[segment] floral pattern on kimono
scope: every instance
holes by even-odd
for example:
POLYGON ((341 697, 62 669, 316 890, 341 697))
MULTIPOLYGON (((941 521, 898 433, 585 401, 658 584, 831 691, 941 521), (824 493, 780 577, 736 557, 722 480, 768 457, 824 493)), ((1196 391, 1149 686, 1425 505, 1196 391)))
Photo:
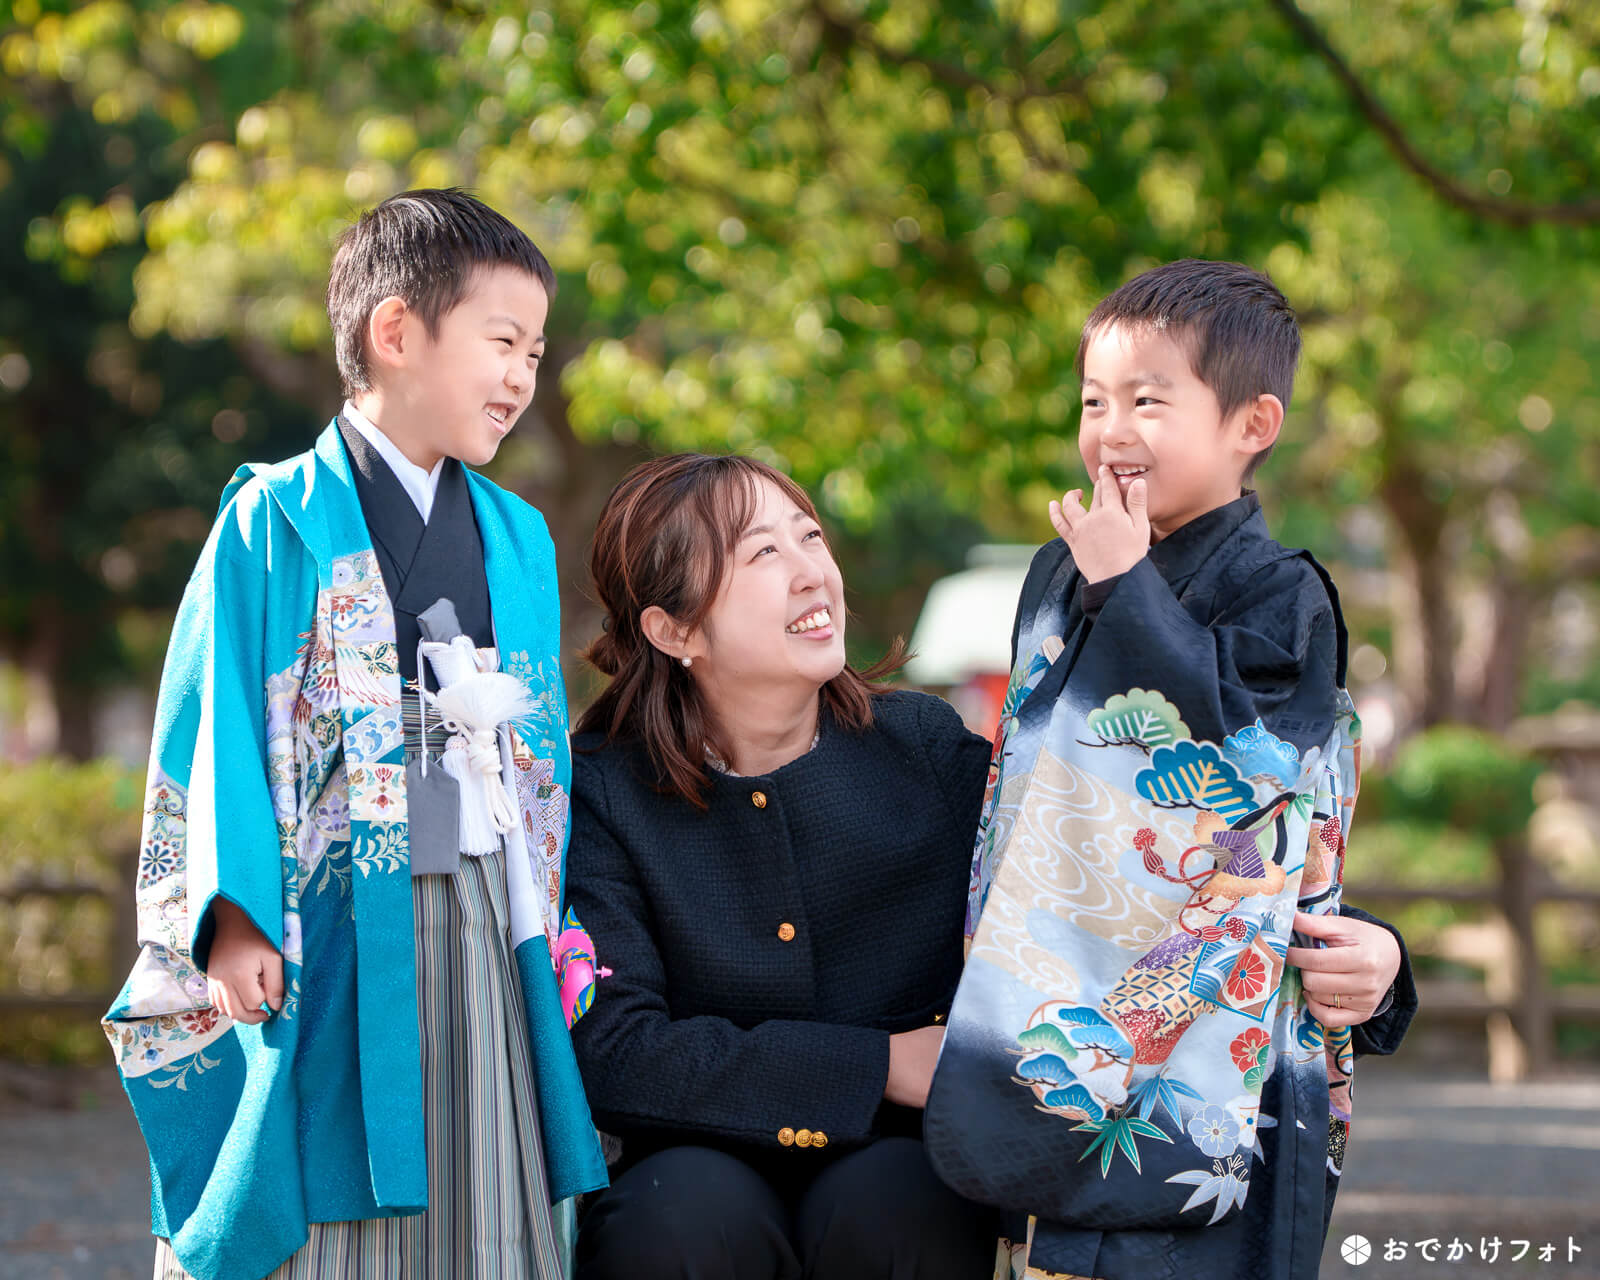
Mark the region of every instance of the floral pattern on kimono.
POLYGON ((1193 1274, 1314 1274, 1316 1251, 1288 1259, 1271 1214, 1321 1215, 1349 1117, 1350 1031, 1327 1032, 1308 1011, 1297 973, 1284 964, 1295 912, 1337 913, 1344 848, 1356 793, 1360 726, 1347 693, 1328 680, 1336 630, 1341 674, 1344 636, 1330 588, 1316 564, 1269 541, 1252 498, 1208 516, 1123 576, 1098 615, 1079 607, 1081 580, 1061 543, 1040 552, 1020 601, 1015 657, 975 850, 968 911, 969 952, 924 1120, 928 1151, 943 1179, 961 1193, 1016 1217, 995 1274, 1144 1275, 1179 1258, 1193 1274), (1262 710, 1241 717, 1259 689, 1262 710), (1295 662, 1314 674, 1296 685, 1295 662))
MULTIPOLYGON (((236 476, 181 607, 160 695, 138 870, 140 958, 104 1024, 152 1155, 154 1227, 195 1277, 267 1273, 304 1243, 307 1223, 419 1213, 427 1203, 417 1032, 401 693, 393 613, 335 427, 306 456, 236 476), (229 897, 282 952, 286 997, 280 1013, 259 1025, 235 1024, 211 1007, 203 967, 210 941, 209 906, 217 895, 229 897)), ((537 787, 517 790, 521 821, 506 839, 513 942, 526 1008, 552 1194, 557 1200, 605 1184, 604 1167, 571 1051, 550 953, 558 932, 569 769, 564 702, 548 676, 532 692, 539 714, 507 737, 506 772, 538 778, 537 787)), ((499 635, 526 653, 555 654, 559 635, 551 548, 540 518, 523 503, 469 472, 499 635)))

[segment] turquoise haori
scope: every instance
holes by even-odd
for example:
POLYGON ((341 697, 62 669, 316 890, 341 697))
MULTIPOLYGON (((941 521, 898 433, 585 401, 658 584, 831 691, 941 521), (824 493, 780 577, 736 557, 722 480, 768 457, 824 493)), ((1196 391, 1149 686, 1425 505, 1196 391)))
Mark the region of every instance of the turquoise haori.
MULTIPOLYGON (((137 884, 141 956, 103 1023, 151 1153, 154 1233, 169 1238, 179 1262, 194 1277, 265 1276, 306 1242, 309 1224, 418 1215, 430 1203, 425 1142, 402 701, 393 612, 336 428, 329 426, 312 451, 273 467, 243 467, 231 484, 179 611, 158 702, 137 884), (286 993, 282 1010, 259 1025, 234 1024, 210 1004, 203 969, 211 939, 211 904, 222 895, 281 947, 286 993)), ((553 1202, 606 1184, 604 1166, 577 1072, 551 954, 560 931, 570 769, 564 695, 557 667, 559 621, 552 549, 541 518, 525 504, 469 471, 503 667, 520 683, 526 713, 502 734, 501 786, 515 811, 503 841, 509 936, 528 1036, 549 1194, 553 1202)))

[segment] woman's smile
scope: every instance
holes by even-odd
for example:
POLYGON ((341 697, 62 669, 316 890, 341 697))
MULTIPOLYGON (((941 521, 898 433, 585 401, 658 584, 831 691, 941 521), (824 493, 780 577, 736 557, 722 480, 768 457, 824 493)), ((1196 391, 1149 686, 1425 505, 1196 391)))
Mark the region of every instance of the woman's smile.
POLYGON ((798 617, 784 628, 788 634, 820 640, 830 639, 833 634, 831 611, 828 603, 822 603, 810 607, 798 617))

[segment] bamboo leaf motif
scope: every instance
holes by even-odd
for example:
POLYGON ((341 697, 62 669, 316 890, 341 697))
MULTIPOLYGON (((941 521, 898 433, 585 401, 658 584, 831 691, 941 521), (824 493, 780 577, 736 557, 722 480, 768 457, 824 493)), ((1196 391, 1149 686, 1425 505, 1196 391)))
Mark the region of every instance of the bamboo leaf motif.
POLYGON ((1129 1115, 1084 1122, 1073 1127, 1075 1131, 1090 1132, 1095 1135, 1079 1160, 1085 1160, 1099 1151, 1102 1177, 1108 1176, 1111 1163, 1117 1150, 1122 1150, 1137 1173, 1142 1171, 1135 1135, 1155 1138, 1170 1144, 1173 1139, 1150 1121, 1129 1115))

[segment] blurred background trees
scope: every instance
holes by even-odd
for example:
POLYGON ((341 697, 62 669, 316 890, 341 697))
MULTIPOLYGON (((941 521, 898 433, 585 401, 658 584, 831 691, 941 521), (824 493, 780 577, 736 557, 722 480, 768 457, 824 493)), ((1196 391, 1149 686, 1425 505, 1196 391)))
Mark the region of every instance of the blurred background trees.
MULTIPOLYGON (((542 4, 348 0, 19 2, 0 5, 0 648, 13 672, 0 694, 11 756, 95 751, 92 710, 108 682, 153 687, 171 610, 232 466, 300 449, 339 401, 321 298, 332 241, 358 210, 405 186, 464 184, 510 214, 546 248, 562 277, 538 398, 493 471, 547 513, 563 567, 569 652, 594 631, 583 559, 600 501, 625 468, 653 451, 752 450, 792 472, 823 505, 859 614, 852 638, 863 655, 911 629, 927 586, 982 540, 1042 541, 1046 501, 1076 480, 1077 330, 1092 303, 1145 265, 1180 256, 1233 257, 1268 268, 1302 314, 1307 351, 1284 442, 1261 481, 1278 536, 1310 545, 1334 565, 1353 631, 1352 679, 1380 757, 1434 725, 1504 732, 1518 717, 1600 697, 1595 579, 1600 543, 1600 8, 1561 0, 1264 0, 1256 4, 914 0, 555 0, 542 4)), ((1391 840, 1413 862, 1452 854, 1391 840)))

